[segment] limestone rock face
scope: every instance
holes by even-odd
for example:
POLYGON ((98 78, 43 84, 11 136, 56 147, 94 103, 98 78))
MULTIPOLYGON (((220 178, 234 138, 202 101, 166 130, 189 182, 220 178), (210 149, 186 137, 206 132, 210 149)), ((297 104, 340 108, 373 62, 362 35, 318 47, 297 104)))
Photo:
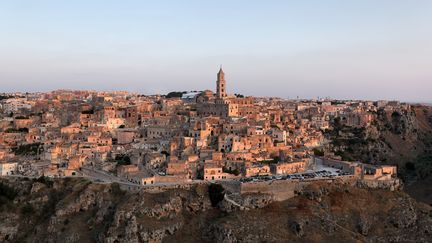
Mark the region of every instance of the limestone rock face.
POLYGON ((393 209, 390 217, 389 218, 389 222, 395 226, 395 227, 403 229, 412 227, 415 225, 418 216, 416 210, 413 205, 413 203, 411 199, 407 200, 397 200, 399 207, 393 209))
POLYGON ((140 213, 149 217, 160 219, 164 217, 168 217, 171 214, 178 214, 182 209, 182 202, 181 198, 177 196, 177 197, 170 198, 168 202, 160 204, 155 205, 152 207, 146 207, 140 210, 140 213))
POLYGON ((323 196, 327 195, 329 193, 327 188, 323 187, 315 186, 308 186, 299 192, 300 195, 302 195, 311 200, 315 200, 319 202, 321 201, 323 196))
POLYGON ((225 194, 224 198, 220 203, 219 201, 218 207, 223 211, 227 212, 231 212, 237 210, 248 210, 262 208, 266 206, 274 201, 273 196, 269 194, 259 193, 249 193, 241 195, 237 194, 225 194))
POLYGON ((18 215, 10 214, 6 214, 1 216, 0 219, 0 241, 4 242, 5 241, 9 239, 13 239, 17 237, 18 233, 19 225, 17 221, 20 219, 16 216, 18 215))
POLYGON ((37 182, 35 182, 34 184, 33 182, 31 189, 31 193, 36 193, 40 191, 41 190, 46 187, 45 184, 37 182))
POLYGON ((231 229, 228 228, 223 225, 219 225, 213 224, 209 229, 209 233, 211 238, 216 242, 229 243, 233 243, 238 242, 238 241, 235 236, 231 229))
POLYGON ((432 235, 432 208, 425 204, 420 204, 402 192, 343 184, 316 183, 305 187, 299 191, 297 196, 282 202, 273 200, 272 196, 262 193, 226 194, 216 207, 211 206, 208 185, 192 185, 164 190, 121 191, 116 185, 94 184, 77 178, 72 180, 56 180, 53 184, 11 179, 5 184, 13 190, 19 190, 18 194, 1 195, 0 220, 0 242, 140 242, 323 242, 429 242, 432 235))
POLYGON ((243 204, 245 208, 252 209, 263 208, 273 202, 273 196, 269 194, 253 193, 255 194, 247 194, 243 196, 243 204))

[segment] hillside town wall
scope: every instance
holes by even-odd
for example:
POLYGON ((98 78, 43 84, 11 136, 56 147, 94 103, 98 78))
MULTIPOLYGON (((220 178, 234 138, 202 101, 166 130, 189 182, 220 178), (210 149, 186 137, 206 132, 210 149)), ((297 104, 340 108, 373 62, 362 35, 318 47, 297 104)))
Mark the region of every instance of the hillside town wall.
POLYGON ((311 182, 304 182, 284 180, 285 181, 275 181, 255 182, 245 183, 241 184, 240 192, 241 194, 252 193, 262 193, 271 194, 274 198, 275 201, 281 201, 289 199, 295 196, 297 191, 301 190, 305 186, 311 182))

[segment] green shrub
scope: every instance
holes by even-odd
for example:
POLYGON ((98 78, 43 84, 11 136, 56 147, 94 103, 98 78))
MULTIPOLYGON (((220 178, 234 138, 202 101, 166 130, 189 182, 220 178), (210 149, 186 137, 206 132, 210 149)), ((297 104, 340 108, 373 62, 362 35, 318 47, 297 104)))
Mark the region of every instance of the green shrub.
POLYGON ((314 155, 317 156, 324 156, 324 151, 320 150, 316 148, 314 148, 313 151, 314 155))
POLYGON ((166 95, 166 98, 175 98, 175 97, 179 98, 183 96, 183 94, 188 93, 184 91, 182 92, 171 92, 166 95))
POLYGON ((21 145, 16 148, 13 149, 14 153, 17 155, 35 155, 40 151, 42 150, 43 146, 41 143, 33 143, 29 144, 25 144, 21 145))
POLYGON ((222 169, 224 173, 227 173, 232 174, 236 176, 237 176, 241 173, 240 172, 238 169, 234 169, 234 170, 224 167, 222 169))
POLYGON ((21 128, 17 129, 11 128, 9 128, 4 131, 7 133, 28 133, 28 128, 21 128))
POLYGON ((260 161, 261 163, 270 165, 271 164, 277 164, 278 162, 278 160, 276 159, 270 159, 266 160, 260 161))
POLYGON ((124 165, 130 165, 131 163, 130 157, 127 155, 123 154, 119 154, 115 156, 115 161, 117 162, 117 166, 124 165))

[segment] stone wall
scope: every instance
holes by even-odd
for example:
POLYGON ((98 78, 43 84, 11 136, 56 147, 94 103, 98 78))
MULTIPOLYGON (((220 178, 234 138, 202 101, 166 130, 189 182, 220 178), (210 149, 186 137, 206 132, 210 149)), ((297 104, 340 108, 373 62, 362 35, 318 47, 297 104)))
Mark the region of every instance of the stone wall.
POLYGON ((234 181, 218 181, 217 183, 221 184, 224 188, 227 191, 231 193, 240 193, 241 189, 241 187, 242 183, 236 180, 232 180, 234 181))
POLYGON ((393 179, 389 180, 358 180, 357 182, 357 186, 363 188, 382 189, 384 189, 392 191, 400 189, 403 185, 401 181, 398 179, 393 179))
POLYGON ((302 190, 300 189, 311 182, 304 182, 285 180, 275 181, 258 182, 242 183, 240 191, 241 194, 252 193, 262 193, 271 194, 275 201, 281 201, 286 200, 295 196, 297 191, 302 190))

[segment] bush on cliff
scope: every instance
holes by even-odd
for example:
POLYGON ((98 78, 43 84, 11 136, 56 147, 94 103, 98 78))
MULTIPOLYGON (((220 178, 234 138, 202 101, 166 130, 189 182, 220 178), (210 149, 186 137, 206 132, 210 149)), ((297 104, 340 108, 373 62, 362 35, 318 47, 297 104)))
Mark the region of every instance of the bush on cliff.
POLYGON ((219 202, 223 200, 225 192, 223 186, 219 184, 210 184, 208 188, 209 195, 212 206, 215 207, 217 206, 219 202))
POLYGON ((117 166, 126 165, 131 165, 131 160, 129 156, 125 154, 119 154, 115 156, 115 161, 117 162, 117 166))
POLYGON ((0 205, 6 204, 7 201, 12 201, 17 195, 17 191, 13 188, 6 184, 2 182, 0 182, 0 205))

